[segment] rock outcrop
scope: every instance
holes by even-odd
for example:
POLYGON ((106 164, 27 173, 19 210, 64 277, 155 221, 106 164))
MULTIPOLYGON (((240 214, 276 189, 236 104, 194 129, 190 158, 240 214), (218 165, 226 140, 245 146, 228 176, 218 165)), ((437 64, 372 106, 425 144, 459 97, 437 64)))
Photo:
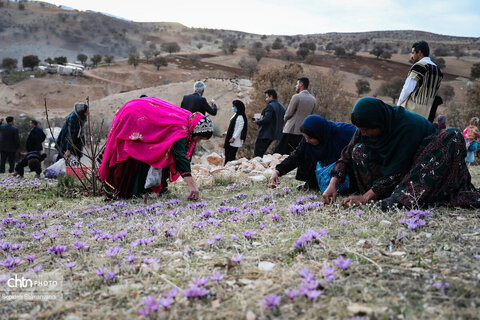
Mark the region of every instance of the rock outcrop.
MULTIPOLYGON (((229 162, 223 167, 224 157, 214 152, 210 154, 199 157, 194 157, 192 164, 192 175, 198 185, 206 184, 212 182, 214 178, 221 177, 233 177, 250 182, 258 182, 267 181, 270 177, 275 169, 276 165, 288 156, 287 155, 273 154, 266 155, 262 158, 258 157, 251 159, 242 158, 229 162)), ((181 181, 182 179, 177 180, 181 181)))

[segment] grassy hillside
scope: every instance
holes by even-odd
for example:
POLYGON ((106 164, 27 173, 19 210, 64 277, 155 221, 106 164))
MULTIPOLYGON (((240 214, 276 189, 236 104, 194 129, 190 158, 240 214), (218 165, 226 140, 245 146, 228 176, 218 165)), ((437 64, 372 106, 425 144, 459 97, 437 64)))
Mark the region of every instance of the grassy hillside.
MULTIPOLYGON (((254 183, 238 178, 222 178, 200 187, 201 201, 193 204, 185 199, 186 185, 176 182, 167 196, 105 203, 102 197, 84 197, 64 187, 71 183, 30 179, 20 180, 2 176, 0 182, 2 189, 0 206, 1 216, 0 289, 4 298, 26 291, 7 287, 7 282, 13 275, 48 276, 50 280, 63 281, 62 288, 52 288, 51 294, 61 294, 53 300, 28 302, 15 298, 0 303, 0 313, 11 319, 35 318, 40 319, 68 318, 113 319, 142 317, 152 319, 242 319, 298 319, 359 317, 381 319, 406 318, 475 319, 480 311, 480 252, 478 246, 480 231, 479 210, 431 208, 429 212, 399 210, 383 213, 373 205, 349 209, 321 205, 318 194, 295 191, 295 180, 284 176, 280 189, 267 189, 264 183, 254 183), (407 226, 402 222, 408 214, 419 214, 425 225, 407 226)), ((474 167, 475 184, 478 184, 478 168, 474 167)))

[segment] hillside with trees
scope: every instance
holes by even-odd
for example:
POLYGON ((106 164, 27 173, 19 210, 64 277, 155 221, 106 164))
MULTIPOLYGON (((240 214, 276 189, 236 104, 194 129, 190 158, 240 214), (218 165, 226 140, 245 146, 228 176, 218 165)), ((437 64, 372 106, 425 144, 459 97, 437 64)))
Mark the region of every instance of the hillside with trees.
POLYGON ((96 54, 113 56, 117 58, 126 58, 131 54, 141 54, 145 51, 152 53, 158 51, 171 53, 179 51, 222 50, 231 54, 238 49, 246 49, 252 51, 257 60, 273 49, 289 49, 296 50, 298 55, 304 58, 311 52, 326 50, 336 50, 339 55, 352 54, 359 52, 369 52, 375 49, 390 53, 404 54, 410 51, 409 45, 420 38, 428 41, 432 47, 438 49, 437 56, 450 55, 462 56, 467 55, 480 55, 480 42, 479 38, 445 36, 426 32, 409 30, 401 31, 378 31, 355 33, 333 33, 287 36, 250 34, 238 31, 196 28, 189 28, 177 23, 155 22, 145 23, 122 20, 99 12, 87 11, 69 10, 43 2, 33 1, 16 2, 0 0, 0 60, 6 57, 14 58, 20 61, 23 56, 35 54, 42 60, 56 56, 66 56, 69 62, 74 62, 79 53, 86 54, 89 58, 96 54))

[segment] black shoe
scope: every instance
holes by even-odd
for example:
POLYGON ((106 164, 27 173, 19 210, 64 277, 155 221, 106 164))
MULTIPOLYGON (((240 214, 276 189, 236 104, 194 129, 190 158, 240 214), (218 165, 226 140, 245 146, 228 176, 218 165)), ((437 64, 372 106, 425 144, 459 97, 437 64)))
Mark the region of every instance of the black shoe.
POLYGON ((309 186, 307 182, 305 183, 300 185, 295 188, 299 191, 307 191, 309 190, 309 186))
POLYGON ((376 205, 383 211, 388 211, 394 208, 394 207, 398 207, 396 202, 395 201, 392 197, 389 197, 382 200, 377 201, 376 205))

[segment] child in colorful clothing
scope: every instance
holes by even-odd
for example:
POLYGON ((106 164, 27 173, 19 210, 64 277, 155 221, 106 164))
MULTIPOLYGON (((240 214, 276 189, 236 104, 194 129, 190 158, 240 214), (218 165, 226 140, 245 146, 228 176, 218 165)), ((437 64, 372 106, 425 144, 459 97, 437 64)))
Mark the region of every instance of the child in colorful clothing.
POLYGON ((470 125, 466 127, 463 131, 463 135, 465 139, 466 143, 467 141, 467 134, 468 134, 470 130, 476 129, 478 132, 478 127, 480 120, 478 117, 474 117, 470 119, 470 125))
POLYGON ((465 159, 468 168, 474 161, 475 157, 475 153, 477 149, 478 145, 478 138, 480 135, 478 128, 475 126, 471 125, 465 129, 464 132, 465 142, 466 140, 467 155, 465 159), (465 130, 467 131, 465 134, 465 130))

